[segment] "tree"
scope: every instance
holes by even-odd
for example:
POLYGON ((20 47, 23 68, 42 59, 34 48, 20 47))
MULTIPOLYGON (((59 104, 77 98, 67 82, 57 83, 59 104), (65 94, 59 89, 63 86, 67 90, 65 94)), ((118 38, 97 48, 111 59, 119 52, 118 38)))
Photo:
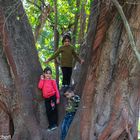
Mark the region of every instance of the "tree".
POLYGON ((86 19, 87 19, 85 10, 86 6, 85 6, 87 2, 88 1, 82 1, 80 15, 80 26, 79 37, 78 35, 79 39, 78 37, 78 43, 81 44, 82 44, 82 43, 84 40, 84 35, 86 27, 86 19))
MULTIPOLYGON (((71 126, 68 134, 66 139, 69 140, 73 139, 74 140, 115 140, 137 140, 137 128, 138 120, 140 88, 139 86, 140 80, 139 76, 140 70, 140 66, 137 58, 134 52, 130 46, 131 45, 121 17, 118 11, 115 7, 112 2, 108 1, 104 1, 100 2, 98 0, 94 0, 94 2, 91 2, 91 13, 89 21, 91 26, 87 29, 92 32, 97 31, 89 37, 95 39, 92 43, 91 54, 91 59, 87 68, 88 69, 85 82, 83 81, 82 99, 80 107, 71 126), (94 14, 92 13, 94 10, 94 14)), ((135 1, 135 3, 126 3, 123 1, 119 1, 122 7, 126 17, 133 32, 134 37, 137 45, 137 50, 139 45, 139 25, 140 27, 139 16, 140 6, 136 3, 139 1, 135 1)), ((90 32, 89 32, 86 40, 88 44, 89 36, 90 32)), ((77 91, 81 91, 80 89, 77 91)))
MULTIPOLYGON (((76 91, 81 93, 81 103, 70 129, 66 139, 69 140, 96 140, 94 139, 103 140, 137 140, 137 134, 138 110, 139 105, 140 87, 139 85, 140 81, 139 75, 140 71, 139 63, 136 58, 135 54, 130 46, 128 37, 122 20, 117 10, 111 2, 94 0, 95 1, 91 1, 91 8, 88 27, 87 36, 81 53, 86 52, 85 59, 85 63, 81 68, 80 74, 77 81, 76 91)), ((39 140, 46 139, 55 140, 59 139, 58 131, 56 131, 51 135, 45 131, 47 125, 44 106, 40 91, 37 88, 37 84, 42 70, 39 62, 34 39, 27 17, 20 1, 5 0, 0 2, 0 80, 0 135, 10 136, 11 134, 13 140, 39 140)), ((139 28, 140 24, 139 19, 140 6, 134 3, 129 4, 121 1, 125 15, 133 32, 137 48, 138 50, 139 42, 139 28)))
MULTIPOLYGON (((54 29, 54 52, 58 49, 59 41, 59 33, 57 27, 58 22, 57 9, 57 0, 54 0, 54 10, 55 16, 54 29)), ((56 80, 59 86, 59 66, 56 60, 55 59, 55 64, 56 76, 56 80)))
POLYGON ((72 44, 75 45, 76 43, 76 36, 78 24, 79 16, 79 11, 78 7, 80 6, 80 0, 76 0, 76 6, 77 10, 75 14, 74 26, 73 33, 72 44))
POLYGON ((42 99, 40 94, 37 88, 37 83, 39 75, 42 72, 40 64, 38 60, 37 52, 35 48, 34 38, 32 32, 30 25, 29 25, 27 17, 20 1, 11 1, 7 0, 5 1, 0 1, 0 41, 1 39, 0 46, 1 53, 0 62, 0 66, 1 64, 0 70, 2 75, 0 77, 0 111, 3 115, 0 116, 0 121, 3 123, 0 123, 0 135, 4 135, 6 136, 11 135, 13 140, 20 139, 30 139, 38 140, 42 139, 43 135, 41 133, 41 128, 40 126, 44 127, 47 123, 43 112, 44 108, 43 101, 38 104, 38 99, 42 99))

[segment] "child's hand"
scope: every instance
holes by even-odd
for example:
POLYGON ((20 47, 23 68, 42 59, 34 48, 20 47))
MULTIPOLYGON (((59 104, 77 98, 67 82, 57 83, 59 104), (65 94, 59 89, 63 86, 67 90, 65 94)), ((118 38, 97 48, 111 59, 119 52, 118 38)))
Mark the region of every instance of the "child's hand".
POLYGON ((48 59, 44 62, 47 63, 49 62, 49 59, 48 59))
POLYGON ((60 103, 60 99, 58 98, 57 97, 56 104, 59 104, 60 103))
POLYGON ((41 74, 40 79, 44 79, 44 75, 42 75, 41 74))

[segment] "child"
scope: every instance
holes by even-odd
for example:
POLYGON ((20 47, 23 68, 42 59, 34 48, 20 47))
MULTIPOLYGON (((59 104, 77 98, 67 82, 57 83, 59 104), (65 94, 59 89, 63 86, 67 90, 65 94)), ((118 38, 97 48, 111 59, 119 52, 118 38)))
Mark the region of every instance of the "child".
POLYGON ((61 66, 63 77, 62 83, 62 87, 66 87, 70 85, 70 82, 72 73, 72 69, 73 57, 81 64, 85 61, 81 59, 80 59, 74 50, 75 49, 71 46, 70 41, 71 43, 71 38, 69 34, 65 34, 63 37, 62 42, 63 46, 58 49, 46 62, 47 63, 53 59, 55 59, 61 52, 61 66))
POLYGON ((72 89, 73 88, 68 88, 66 92, 65 91, 64 96, 67 98, 68 102, 66 108, 66 114, 63 121, 62 120, 61 131, 61 140, 64 140, 68 131, 70 125, 74 117, 76 111, 78 107, 80 101, 80 97, 77 95, 75 95, 72 89))
POLYGON ((40 80, 38 84, 38 88, 42 90, 43 96, 45 99, 45 103, 47 116, 49 124, 48 128, 48 132, 49 131, 53 130, 57 128, 57 124, 58 116, 57 111, 56 104, 59 104, 60 100, 60 97, 56 82, 56 81, 51 79, 52 77, 52 72, 51 68, 47 67, 46 67, 43 72, 43 75, 40 76, 40 80))

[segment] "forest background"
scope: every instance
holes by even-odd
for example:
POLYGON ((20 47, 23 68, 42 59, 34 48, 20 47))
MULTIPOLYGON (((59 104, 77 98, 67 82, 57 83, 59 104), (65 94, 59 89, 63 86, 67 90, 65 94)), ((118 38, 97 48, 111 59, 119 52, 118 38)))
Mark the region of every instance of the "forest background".
MULTIPOLYGON (((25 9, 30 23, 31 24, 34 35, 36 43, 36 49, 37 47, 39 58, 43 69, 46 66, 45 61, 48 58, 53 54, 54 54, 55 50, 62 45, 61 39, 62 40, 63 35, 68 32, 71 34, 72 38, 72 45, 74 45, 76 52, 79 53, 80 49, 80 47, 84 41, 84 38, 86 34, 88 22, 88 20, 90 13, 90 0, 55 0, 47 0, 49 1, 42 0, 38 0, 38 1, 34 0, 30 1, 26 0, 24 0, 23 3, 25 9)), ((59 63, 59 59, 58 57, 58 62, 54 63, 54 61, 51 61, 48 65, 52 67, 53 73, 53 78, 56 78, 58 83, 61 85, 62 78, 62 74, 58 63, 59 63)))

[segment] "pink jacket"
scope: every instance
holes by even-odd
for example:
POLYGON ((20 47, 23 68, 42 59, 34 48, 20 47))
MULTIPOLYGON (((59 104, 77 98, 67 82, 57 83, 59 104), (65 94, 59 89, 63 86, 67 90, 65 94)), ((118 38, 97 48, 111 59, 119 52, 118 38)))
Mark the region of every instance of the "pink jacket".
POLYGON ((60 95, 57 87, 56 81, 51 79, 46 80, 44 79, 40 79, 39 83, 38 84, 38 88, 42 90, 43 96, 45 98, 50 98, 52 96, 56 95, 57 100, 59 97, 60 99, 60 95))

